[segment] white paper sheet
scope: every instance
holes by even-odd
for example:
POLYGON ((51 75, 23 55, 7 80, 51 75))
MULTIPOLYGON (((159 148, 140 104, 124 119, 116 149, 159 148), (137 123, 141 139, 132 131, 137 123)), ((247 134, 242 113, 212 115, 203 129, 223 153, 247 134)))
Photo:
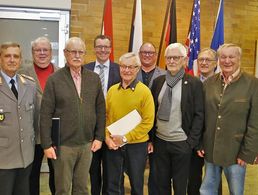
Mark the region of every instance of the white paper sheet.
POLYGON ((107 127, 107 128, 111 134, 112 135, 124 135, 126 134, 133 129, 140 123, 142 119, 137 110, 134 110, 132 111, 123 117, 107 127))

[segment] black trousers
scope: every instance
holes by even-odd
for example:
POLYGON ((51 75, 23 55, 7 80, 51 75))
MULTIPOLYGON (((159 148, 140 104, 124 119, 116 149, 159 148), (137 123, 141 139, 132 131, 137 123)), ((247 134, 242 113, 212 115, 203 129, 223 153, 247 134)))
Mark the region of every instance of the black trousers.
MULTIPOLYGON (((30 176, 30 195, 39 195, 40 193, 40 171, 44 155, 44 152, 40 145, 41 144, 36 144, 35 147, 35 151, 34 160, 32 164, 32 170, 30 176)), ((50 159, 47 159, 47 161, 49 169, 49 187, 52 194, 53 195, 55 194, 54 174, 54 170, 50 159)))
POLYGON ((124 173, 128 174, 131 190, 131 195, 143 195, 144 177, 144 172, 146 164, 147 158, 147 141, 142 143, 127 144, 117 150, 111 150, 107 149, 105 152, 105 158, 107 179, 107 183, 106 190, 104 193, 106 195, 124 195, 124 173))
POLYGON ((189 171, 191 156, 192 150, 189 144, 185 141, 170 142, 162 140, 156 137, 154 143, 154 161, 156 168, 156 174, 155 181, 158 187, 158 194, 163 195, 171 195, 172 189, 172 184, 173 186, 174 195, 185 195, 186 193, 187 183, 189 171))
POLYGON ((105 151, 107 148, 106 144, 103 141, 101 149, 95 152, 93 152, 92 160, 89 173, 90 173, 91 191, 91 195, 100 195, 101 193, 101 188, 102 190, 102 195, 105 190, 106 184, 106 177, 105 170, 103 166, 105 166, 105 163, 103 163, 105 152, 105 151))
POLYGON ((188 190, 187 188, 188 195, 198 195, 200 194, 199 190, 202 182, 203 169, 204 163, 204 158, 202 158, 198 156, 196 151, 194 149, 191 158, 190 168, 188 182, 188 190))
MULTIPOLYGON (((204 162, 204 158, 202 158, 198 156, 196 151, 194 149, 191 157, 191 161, 189 174, 188 183, 187 194, 190 195, 200 195, 200 192, 199 192, 202 181, 203 171, 204 162)), ((218 193, 218 195, 222 195, 222 179, 220 182, 218 193)))
POLYGON ((0 194, 3 195, 28 195, 29 193, 29 177, 31 172, 32 166, 32 164, 25 168, 7 169, 0 169, 0 194))
POLYGON ((148 194, 151 195, 157 195, 158 193, 158 188, 155 181, 156 172, 155 174, 156 169, 155 168, 154 161, 153 157, 154 159, 153 153, 151 153, 148 155, 149 159, 149 170, 148 185, 148 194))

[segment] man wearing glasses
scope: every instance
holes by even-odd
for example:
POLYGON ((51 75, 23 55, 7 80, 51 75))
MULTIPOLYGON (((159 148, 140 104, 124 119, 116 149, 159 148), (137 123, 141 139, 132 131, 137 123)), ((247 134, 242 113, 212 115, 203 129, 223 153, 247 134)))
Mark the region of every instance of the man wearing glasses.
MULTIPOLYGON (((108 89, 113 85, 119 82, 120 82, 119 65, 115 63, 110 61, 109 57, 110 57, 112 42, 111 44, 111 39, 107 36, 103 35, 99 35, 95 38, 94 43, 94 49, 96 57, 96 61, 86 64, 85 67, 86 68, 98 74, 101 80, 103 93, 105 97, 106 96, 108 89)), ((99 150, 93 153, 92 161, 90 169, 91 192, 92 195, 100 195, 102 186, 105 187, 105 173, 103 173, 103 182, 102 179, 102 170, 101 166, 103 158, 103 150, 105 150, 106 146, 107 145, 103 144, 102 148, 99 150)))
POLYGON ((139 55, 141 63, 141 70, 139 71, 137 76, 138 80, 142 81, 144 84, 150 88, 151 88, 152 84, 154 79, 161 75, 164 75, 166 71, 156 66, 157 55, 155 46, 151 43, 148 42, 144 43, 143 43, 139 51, 139 55))
POLYGON ((107 175, 107 183, 106 194, 124 194, 124 172, 126 172, 129 177, 131 188, 131 194, 139 195, 143 195, 144 173, 147 157, 147 142, 149 139, 148 133, 153 125, 154 115, 154 107, 153 98, 148 87, 141 82, 140 83, 136 77, 141 65, 137 54, 131 53, 126 53, 120 57, 119 61, 120 63, 120 67, 121 83, 112 86, 108 92, 106 100, 106 104, 107 112, 106 117, 108 126, 134 110, 138 112, 142 119, 138 125, 125 134, 121 134, 111 135, 109 131, 106 128, 106 139, 105 141, 108 147, 105 154, 106 171, 107 175))
POLYGON ((51 159, 54 167, 55 179, 56 195, 69 195, 71 190, 73 195, 86 194, 90 194, 87 187, 87 184, 91 159, 91 151, 94 152, 100 149, 104 139, 105 117, 105 101, 100 80, 97 74, 82 67, 86 51, 86 47, 83 41, 77 37, 72 37, 67 42, 65 46, 64 53, 67 62, 66 66, 61 69, 49 77, 45 89, 42 100, 40 115, 41 143, 43 149, 46 156, 51 159), (60 117, 60 147, 57 148, 59 152, 57 156, 55 149, 52 145, 51 131, 52 118, 60 117))
MULTIPOLYGON (((52 47, 50 42, 48 38, 44 37, 39 37, 32 42, 32 49, 33 65, 29 66, 30 67, 25 67, 19 71, 19 73, 27 75, 35 79, 37 90, 37 110, 39 111, 42 97, 46 82, 49 76, 58 69, 58 68, 51 63, 52 55, 52 47)), ((40 140, 39 117, 39 112, 37 112, 36 117, 37 124, 35 128, 35 141, 36 143, 35 148, 35 152, 31 175, 30 176, 30 195, 40 195, 40 172, 42 161, 44 156, 44 152, 40 144, 40 140)), ((55 194, 54 177, 54 173, 52 164, 50 159, 48 159, 49 173, 49 187, 52 194, 53 195, 55 194)))
MULTIPOLYGON (((199 191, 202 182, 203 172, 204 159, 203 158, 198 156, 196 148, 194 148, 192 153, 190 169, 189 176, 188 187, 187 191, 188 195, 196 195, 200 194, 199 191)), ((199 77, 202 82, 203 82, 208 78, 214 75, 215 73, 215 69, 217 65, 217 56, 216 52, 212 49, 208 48, 205 48, 200 51, 198 55, 197 62, 199 73, 199 77)), ((219 194, 222 194, 222 186, 220 183, 219 194)))
POLYGON ((204 48, 199 52, 197 60, 198 68, 198 69, 200 73, 199 77, 202 82, 203 82, 208 78, 214 75, 216 66, 217 66, 217 58, 216 51, 215 51, 212 49, 208 48, 204 48))
POLYGON ((158 189, 158 194, 162 195, 171 194, 171 187, 173 184, 173 190, 175 195, 186 194, 187 182, 192 150, 199 142, 199 140, 203 126, 204 115, 203 94, 202 84, 200 80, 185 73, 184 68, 188 61, 186 48, 181 43, 173 43, 168 46, 165 51, 165 59, 167 70, 166 75, 163 75, 155 79, 152 86, 152 93, 154 98, 156 117, 152 131, 154 136, 154 152, 155 178, 158 189))
MULTIPOLYGON (((156 66, 157 55, 155 46, 151 43, 147 42, 143 43, 139 50, 139 56, 141 63, 141 68, 137 75, 137 79, 142 82, 151 89, 151 87, 154 79, 158 77, 159 76, 166 74, 166 71, 156 66)), ((148 194, 150 195, 154 195, 158 194, 157 189, 157 187, 154 181, 155 173, 155 167, 153 163, 153 154, 152 156, 153 150, 153 145, 151 141, 150 140, 148 144, 149 162, 149 168, 148 189, 148 194)))

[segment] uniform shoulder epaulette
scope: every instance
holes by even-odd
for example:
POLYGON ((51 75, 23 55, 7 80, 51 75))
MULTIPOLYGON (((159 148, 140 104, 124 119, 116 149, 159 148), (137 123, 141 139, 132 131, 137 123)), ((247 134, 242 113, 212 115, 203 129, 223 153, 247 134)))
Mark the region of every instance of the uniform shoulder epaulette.
POLYGON ((25 78, 34 82, 35 82, 35 79, 32 77, 24 74, 20 74, 21 76, 25 78))

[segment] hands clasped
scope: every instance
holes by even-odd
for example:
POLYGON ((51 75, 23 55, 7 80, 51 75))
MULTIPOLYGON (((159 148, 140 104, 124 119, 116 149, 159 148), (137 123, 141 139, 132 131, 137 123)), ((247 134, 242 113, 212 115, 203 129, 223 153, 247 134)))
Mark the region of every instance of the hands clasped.
POLYGON ((109 149, 116 150, 120 147, 122 147, 124 144, 123 140, 123 136, 121 135, 110 135, 110 137, 107 137, 105 141, 109 149))

